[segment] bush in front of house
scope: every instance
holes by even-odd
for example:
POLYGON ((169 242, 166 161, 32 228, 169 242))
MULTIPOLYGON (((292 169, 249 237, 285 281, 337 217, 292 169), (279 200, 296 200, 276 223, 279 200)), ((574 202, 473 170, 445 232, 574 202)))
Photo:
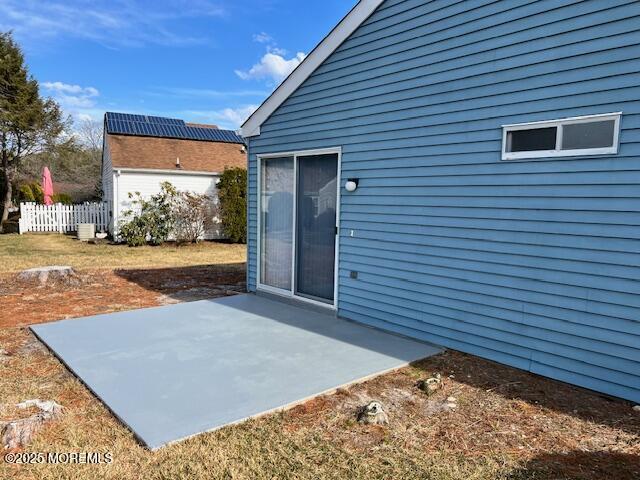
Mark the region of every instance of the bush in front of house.
POLYGON ((223 172, 217 185, 219 200, 219 214, 222 227, 223 235, 231 241, 235 243, 246 243, 247 235, 246 223, 247 193, 247 172, 245 168, 236 167, 227 169, 223 172))
POLYGON ((210 196, 203 194, 199 194, 187 191, 178 191, 170 182, 163 182, 160 193, 147 199, 138 192, 128 193, 132 205, 131 209, 123 212, 124 220, 119 223, 119 237, 130 246, 135 247, 147 244, 158 245, 165 242, 170 236, 174 237, 177 243, 196 243, 204 239, 206 234, 214 225, 219 214, 219 208, 210 196))
POLYGON ((166 242, 174 228, 175 222, 173 207, 178 192, 170 182, 162 182, 161 192, 146 199, 138 192, 128 194, 133 208, 124 212, 125 219, 119 224, 119 235, 130 247, 139 246, 149 243, 153 245, 159 245, 166 242))
POLYGON ((147 243, 148 229, 146 223, 146 218, 142 215, 135 215, 130 220, 121 222, 119 234, 129 247, 134 247, 143 246, 147 243))
POLYGON ((204 239, 205 233, 213 227, 214 219, 217 215, 217 210, 216 206, 211 198, 205 194, 198 194, 186 191, 179 191, 174 199, 173 211, 174 219, 174 230, 175 238, 178 243, 196 243, 204 239))

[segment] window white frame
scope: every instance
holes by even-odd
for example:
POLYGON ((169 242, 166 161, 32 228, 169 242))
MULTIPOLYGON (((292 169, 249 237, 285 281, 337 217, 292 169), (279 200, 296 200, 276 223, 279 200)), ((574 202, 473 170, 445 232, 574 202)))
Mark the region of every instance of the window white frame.
POLYGON ((598 155, 618 154, 619 142, 620 121, 622 112, 615 113, 601 114, 566 118, 555 120, 532 122, 517 124, 503 125, 502 152, 502 160, 510 160, 540 158, 598 155), (564 150, 562 148, 563 130, 563 126, 572 124, 587 123, 598 121, 608 121, 611 120, 615 121, 613 143, 610 147, 564 150), (525 151, 515 152, 507 152, 507 138, 509 132, 535 129, 557 127, 556 142, 556 147, 552 150, 525 151))
POLYGON ((257 223, 256 290, 291 298, 333 310, 337 310, 338 303, 339 253, 339 236, 341 193, 341 146, 323 149, 305 150, 257 155, 257 223), (312 299, 295 293, 296 289, 296 237, 297 233, 298 157, 313 155, 327 155, 336 153, 338 157, 337 166, 336 191, 336 223, 337 233, 335 237, 334 282, 333 304, 312 299), (275 158, 292 157, 294 161, 293 221, 292 228, 293 236, 291 262, 291 289, 282 289, 267 285, 261 283, 261 270, 262 218, 262 173, 263 159, 275 158))

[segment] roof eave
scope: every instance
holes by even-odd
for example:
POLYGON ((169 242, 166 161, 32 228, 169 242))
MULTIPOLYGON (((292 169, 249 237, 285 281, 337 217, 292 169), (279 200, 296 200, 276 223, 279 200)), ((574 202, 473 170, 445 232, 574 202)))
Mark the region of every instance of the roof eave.
POLYGON ((376 9, 385 0, 360 0, 353 8, 315 48, 245 122, 241 128, 241 136, 247 138, 260 135, 260 127, 283 102, 292 94, 376 9))
POLYGON ((105 131, 105 136, 113 137, 114 136, 118 137, 135 138, 144 138, 160 140, 174 140, 188 142, 199 142, 221 144, 243 145, 247 146, 244 140, 234 141, 217 140, 199 139, 186 138, 166 136, 158 136, 138 134, 113 133, 111 132, 105 131))

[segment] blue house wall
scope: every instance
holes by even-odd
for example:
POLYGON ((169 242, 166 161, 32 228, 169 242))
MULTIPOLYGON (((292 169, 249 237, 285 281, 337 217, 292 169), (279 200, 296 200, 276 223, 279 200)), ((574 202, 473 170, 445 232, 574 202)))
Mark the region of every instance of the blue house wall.
POLYGON ((342 146, 342 184, 349 177, 360 178, 358 190, 341 195, 338 315, 640 403, 640 1, 590 1, 386 0, 262 125, 260 135, 249 140, 249 290, 256 289, 257 154, 342 146), (622 111, 619 154, 606 156, 501 161, 501 125, 622 111), (360 272, 357 279, 350 278, 350 271, 360 272))

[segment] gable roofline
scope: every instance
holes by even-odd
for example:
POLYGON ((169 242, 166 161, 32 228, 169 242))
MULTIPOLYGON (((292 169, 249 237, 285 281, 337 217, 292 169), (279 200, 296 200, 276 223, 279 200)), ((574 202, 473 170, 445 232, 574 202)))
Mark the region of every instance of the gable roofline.
POLYGON ((277 88, 243 124, 240 131, 242 136, 246 138, 260 135, 260 127, 287 98, 294 93, 303 82, 376 10, 376 8, 385 0, 360 0, 352 9, 277 88))

